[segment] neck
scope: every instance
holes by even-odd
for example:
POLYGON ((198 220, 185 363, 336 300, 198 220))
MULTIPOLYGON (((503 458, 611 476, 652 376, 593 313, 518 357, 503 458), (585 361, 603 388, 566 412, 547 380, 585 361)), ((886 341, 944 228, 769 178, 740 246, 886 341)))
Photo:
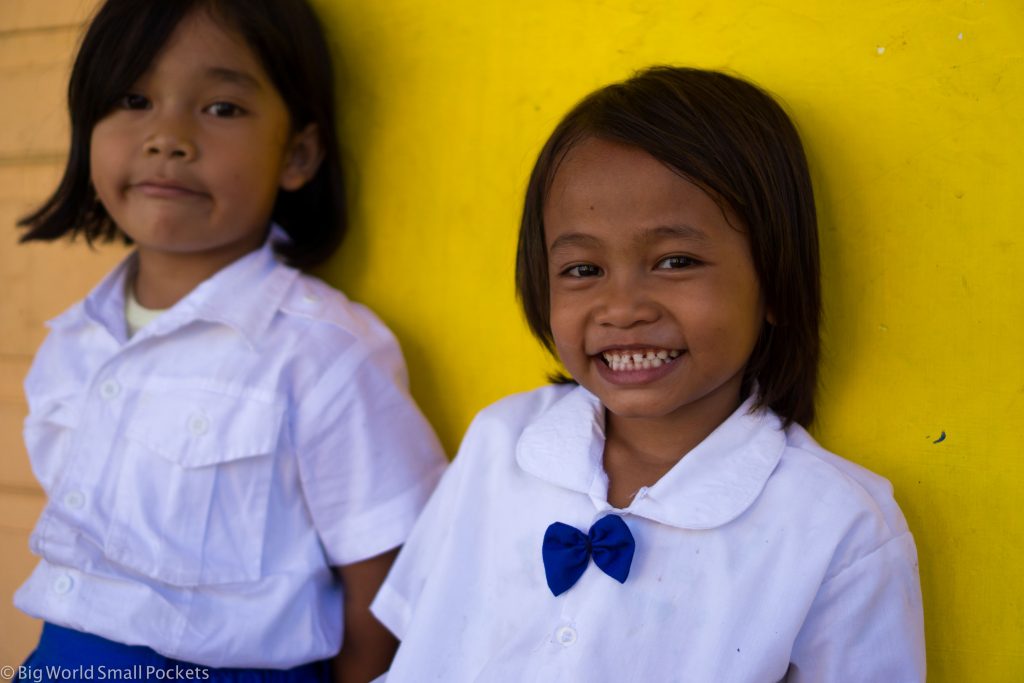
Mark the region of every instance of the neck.
POLYGON ((668 415, 653 417, 630 417, 616 415, 606 409, 606 439, 604 455, 604 467, 609 480, 609 502, 616 507, 627 507, 639 488, 652 486, 688 453, 712 433, 740 404, 739 385, 733 386, 727 385, 714 394, 687 405, 668 415))
POLYGON ((133 284, 136 299, 141 306, 151 309, 168 309, 187 295, 201 283, 243 255, 235 253, 228 255, 211 254, 200 257, 195 254, 178 254, 154 251, 138 248, 133 284))

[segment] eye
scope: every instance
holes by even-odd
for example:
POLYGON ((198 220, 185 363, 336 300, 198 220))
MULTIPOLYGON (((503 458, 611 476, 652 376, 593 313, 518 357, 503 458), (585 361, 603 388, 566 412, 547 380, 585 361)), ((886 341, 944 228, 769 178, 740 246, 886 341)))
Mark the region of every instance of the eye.
POLYGON ((128 110, 141 110, 148 109, 150 105, 148 98, 137 93, 127 93, 120 98, 117 107, 128 110))
POLYGON ((228 102, 216 102, 206 107, 205 111, 219 118, 232 118, 244 115, 246 111, 238 105, 228 102))
POLYGON ((577 264, 562 271, 563 275, 574 278, 583 278, 599 276, 602 272, 600 268, 592 264, 577 264))
POLYGON ((674 255, 661 259, 655 267, 658 269, 672 270, 690 268, 701 264, 701 262, 691 257, 682 255, 674 255))

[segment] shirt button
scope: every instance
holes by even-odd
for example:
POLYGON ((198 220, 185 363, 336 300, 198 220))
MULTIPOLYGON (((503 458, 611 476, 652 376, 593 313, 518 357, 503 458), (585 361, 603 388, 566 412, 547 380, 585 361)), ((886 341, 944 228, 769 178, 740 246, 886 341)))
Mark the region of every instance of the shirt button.
POLYGON ((67 492, 63 498, 65 505, 72 509, 81 509, 85 503, 85 495, 80 491, 75 491, 67 492))
POLYGON ((557 642, 566 647, 570 646, 576 642, 578 638, 578 634, 576 630, 569 626, 563 626, 557 630, 555 635, 557 642))
POLYGON ((100 394, 102 398, 109 400, 116 398, 120 392, 120 385, 114 380, 106 380, 100 387, 100 394))
POLYGON ((304 294, 303 299, 307 304, 315 304, 319 302, 319 296, 311 292, 304 294))
POLYGON ((74 582, 72 578, 66 574, 62 574, 53 582, 52 587, 53 591, 57 594, 62 595, 66 594, 71 591, 74 582))
POLYGON ((197 413, 190 417, 188 423, 188 430, 195 436, 201 436, 205 434, 209 431, 210 424, 209 420, 205 415, 197 413))

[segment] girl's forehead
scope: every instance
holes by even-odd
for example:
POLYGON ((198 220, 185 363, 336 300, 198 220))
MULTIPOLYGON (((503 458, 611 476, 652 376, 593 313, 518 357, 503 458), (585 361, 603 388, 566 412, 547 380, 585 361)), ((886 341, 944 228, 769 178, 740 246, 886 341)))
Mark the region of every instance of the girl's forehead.
POLYGON ((579 140, 565 151, 553 179, 553 184, 561 180, 563 184, 582 172, 591 173, 598 171, 613 173, 625 172, 625 167, 633 167, 657 161, 644 150, 636 146, 595 136, 589 136, 579 140))
POLYGON ((221 68, 247 73, 258 80, 267 80, 261 61, 241 33, 222 18, 215 16, 205 9, 200 8, 192 11, 182 18, 156 56, 149 70, 182 66, 221 68))
POLYGON ((737 238, 747 241, 743 223, 726 203, 639 147, 597 138, 591 138, 579 143, 565 155, 555 174, 544 205, 545 234, 549 247, 564 234, 601 234, 603 242, 611 239, 642 243, 673 237, 708 243, 718 236, 730 242, 737 238))
POLYGON ((703 190, 641 148, 615 141, 590 136, 567 150, 554 173, 546 199, 545 212, 567 209, 588 212, 601 211, 616 207, 633 210, 643 210, 652 204, 663 205, 679 202, 694 191, 704 195, 703 190))

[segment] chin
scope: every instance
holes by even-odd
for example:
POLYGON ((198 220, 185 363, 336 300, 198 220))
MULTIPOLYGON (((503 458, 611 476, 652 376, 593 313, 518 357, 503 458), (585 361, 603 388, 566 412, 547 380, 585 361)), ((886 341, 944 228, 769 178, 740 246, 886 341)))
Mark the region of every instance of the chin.
POLYGON ((646 400, 626 400, 616 397, 610 397, 610 401, 598 394, 599 399, 607 411, 619 418, 630 419, 655 419, 662 418, 678 410, 681 406, 667 406, 663 402, 646 400))

